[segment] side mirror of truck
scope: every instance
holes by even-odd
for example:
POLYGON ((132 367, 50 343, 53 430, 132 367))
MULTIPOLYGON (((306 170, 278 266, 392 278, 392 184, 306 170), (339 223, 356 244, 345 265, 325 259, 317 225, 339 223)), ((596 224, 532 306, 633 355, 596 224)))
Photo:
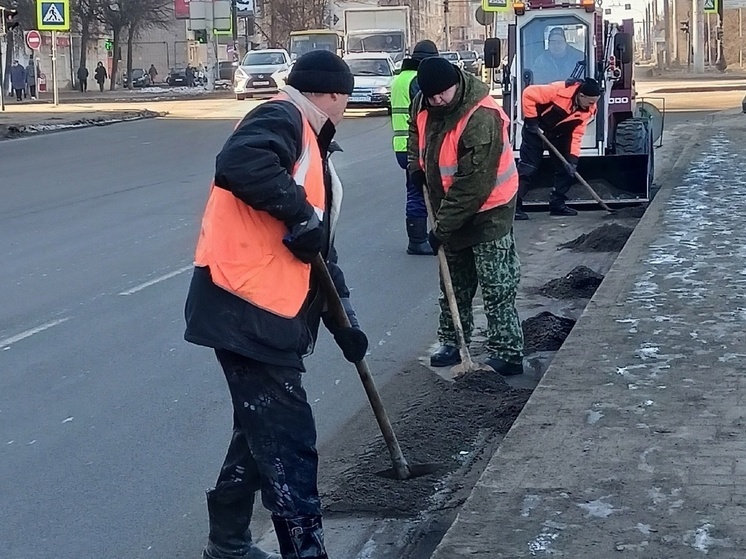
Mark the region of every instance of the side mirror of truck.
POLYGON ((485 40, 484 47, 484 63, 486 68, 499 68, 501 61, 501 40, 497 38, 490 38, 485 40))
POLYGON ((633 36, 628 33, 617 33, 614 38, 614 46, 615 54, 622 64, 629 64, 633 62, 634 47, 633 42, 633 36))

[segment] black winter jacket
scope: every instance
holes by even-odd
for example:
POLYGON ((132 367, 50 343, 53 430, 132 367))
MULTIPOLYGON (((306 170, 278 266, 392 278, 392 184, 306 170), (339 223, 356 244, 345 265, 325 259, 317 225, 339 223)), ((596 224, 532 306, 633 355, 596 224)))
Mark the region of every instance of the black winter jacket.
MULTIPOLYGON (((292 179, 292 170, 302 151, 303 122, 299 109, 289 101, 270 101, 249 112, 225 144, 216 159, 215 185, 230 191, 238 198, 256 210, 264 211, 290 226, 306 219, 313 210, 306 198, 305 191, 292 179)), ((186 325, 185 340, 198 345, 228 350, 265 363, 303 369, 303 357, 313 350, 325 302, 313 277, 309 294, 298 316, 291 319, 284 318, 259 308, 214 284, 207 267, 195 267, 185 307, 186 325)), ((329 228, 329 218, 332 201, 332 189, 328 158, 335 145, 332 141, 335 129, 329 120, 319 133, 318 141, 324 162, 326 194, 325 225, 327 242, 323 252, 338 292, 344 303, 352 324, 357 327, 357 322, 349 302, 349 294, 343 274, 337 265, 337 258, 329 228)))

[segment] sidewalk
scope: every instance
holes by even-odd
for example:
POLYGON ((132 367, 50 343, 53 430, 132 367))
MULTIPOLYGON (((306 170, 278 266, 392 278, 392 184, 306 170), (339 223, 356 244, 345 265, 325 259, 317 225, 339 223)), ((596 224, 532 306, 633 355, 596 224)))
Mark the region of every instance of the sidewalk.
POLYGON ((746 321, 746 230, 742 225, 746 209, 746 177, 740 164, 746 144, 746 118, 733 112, 682 146, 679 165, 656 198, 489 465, 431 559, 483 558, 510 559, 529 557, 683 559, 695 558, 742 559, 746 556, 746 392, 744 333, 746 321))

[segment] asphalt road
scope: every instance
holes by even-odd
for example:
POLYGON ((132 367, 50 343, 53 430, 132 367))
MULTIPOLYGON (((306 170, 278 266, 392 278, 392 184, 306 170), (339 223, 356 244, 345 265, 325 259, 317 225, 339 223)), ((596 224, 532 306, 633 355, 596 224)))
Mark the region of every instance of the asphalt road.
MULTIPOLYGON (((0 159, 3 163, 0 214, 1 293, 0 298, 0 471, 2 475, 0 518, 0 556, 16 559, 172 558, 198 556, 207 530, 203 491, 214 482, 228 441, 231 415, 225 382, 211 352, 183 342, 183 309, 199 218, 205 202, 214 157, 235 123, 232 117, 203 120, 151 120, 0 143, 0 159)), ((434 340, 436 280, 436 259, 405 255, 402 175, 391 153, 387 118, 352 118, 342 125, 338 138, 345 152, 334 157, 346 187, 337 245, 359 315, 371 341, 371 364, 381 383, 403 363, 421 355, 434 340)), ((328 335, 323 335, 315 355, 310 359, 306 385, 317 416, 321 444, 367 402, 354 369, 343 361, 328 335)))
MULTIPOLYGON (((207 530, 203 491, 214 482, 228 441, 231 415, 225 382, 211 352, 183 342, 183 309, 199 219, 205 202, 215 154, 248 103, 232 103, 199 119, 166 118, 0 143, 3 179, 0 188, 0 253, 4 261, 0 277, 0 403, 0 556, 16 559, 197 558, 207 530)), ((371 342, 371 363, 380 383, 425 352, 435 337, 436 259, 405 255, 403 176, 391 153, 388 118, 348 118, 337 135, 345 152, 334 156, 346 190, 337 244, 359 316, 371 342)), ((328 336, 323 334, 316 353, 308 362, 307 390, 316 413, 321 445, 333 437, 343 423, 366 404, 355 370, 344 362, 328 336)))

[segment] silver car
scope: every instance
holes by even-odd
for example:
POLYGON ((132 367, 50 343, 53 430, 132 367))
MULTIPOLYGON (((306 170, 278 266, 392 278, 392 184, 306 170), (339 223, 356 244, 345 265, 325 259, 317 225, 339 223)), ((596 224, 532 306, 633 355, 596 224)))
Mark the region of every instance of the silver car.
POLYGON ((237 68, 234 75, 234 91, 237 100, 243 100, 248 97, 259 94, 272 94, 278 92, 285 84, 291 63, 290 55, 283 49, 267 49, 263 50, 256 50, 248 52, 237 68))

